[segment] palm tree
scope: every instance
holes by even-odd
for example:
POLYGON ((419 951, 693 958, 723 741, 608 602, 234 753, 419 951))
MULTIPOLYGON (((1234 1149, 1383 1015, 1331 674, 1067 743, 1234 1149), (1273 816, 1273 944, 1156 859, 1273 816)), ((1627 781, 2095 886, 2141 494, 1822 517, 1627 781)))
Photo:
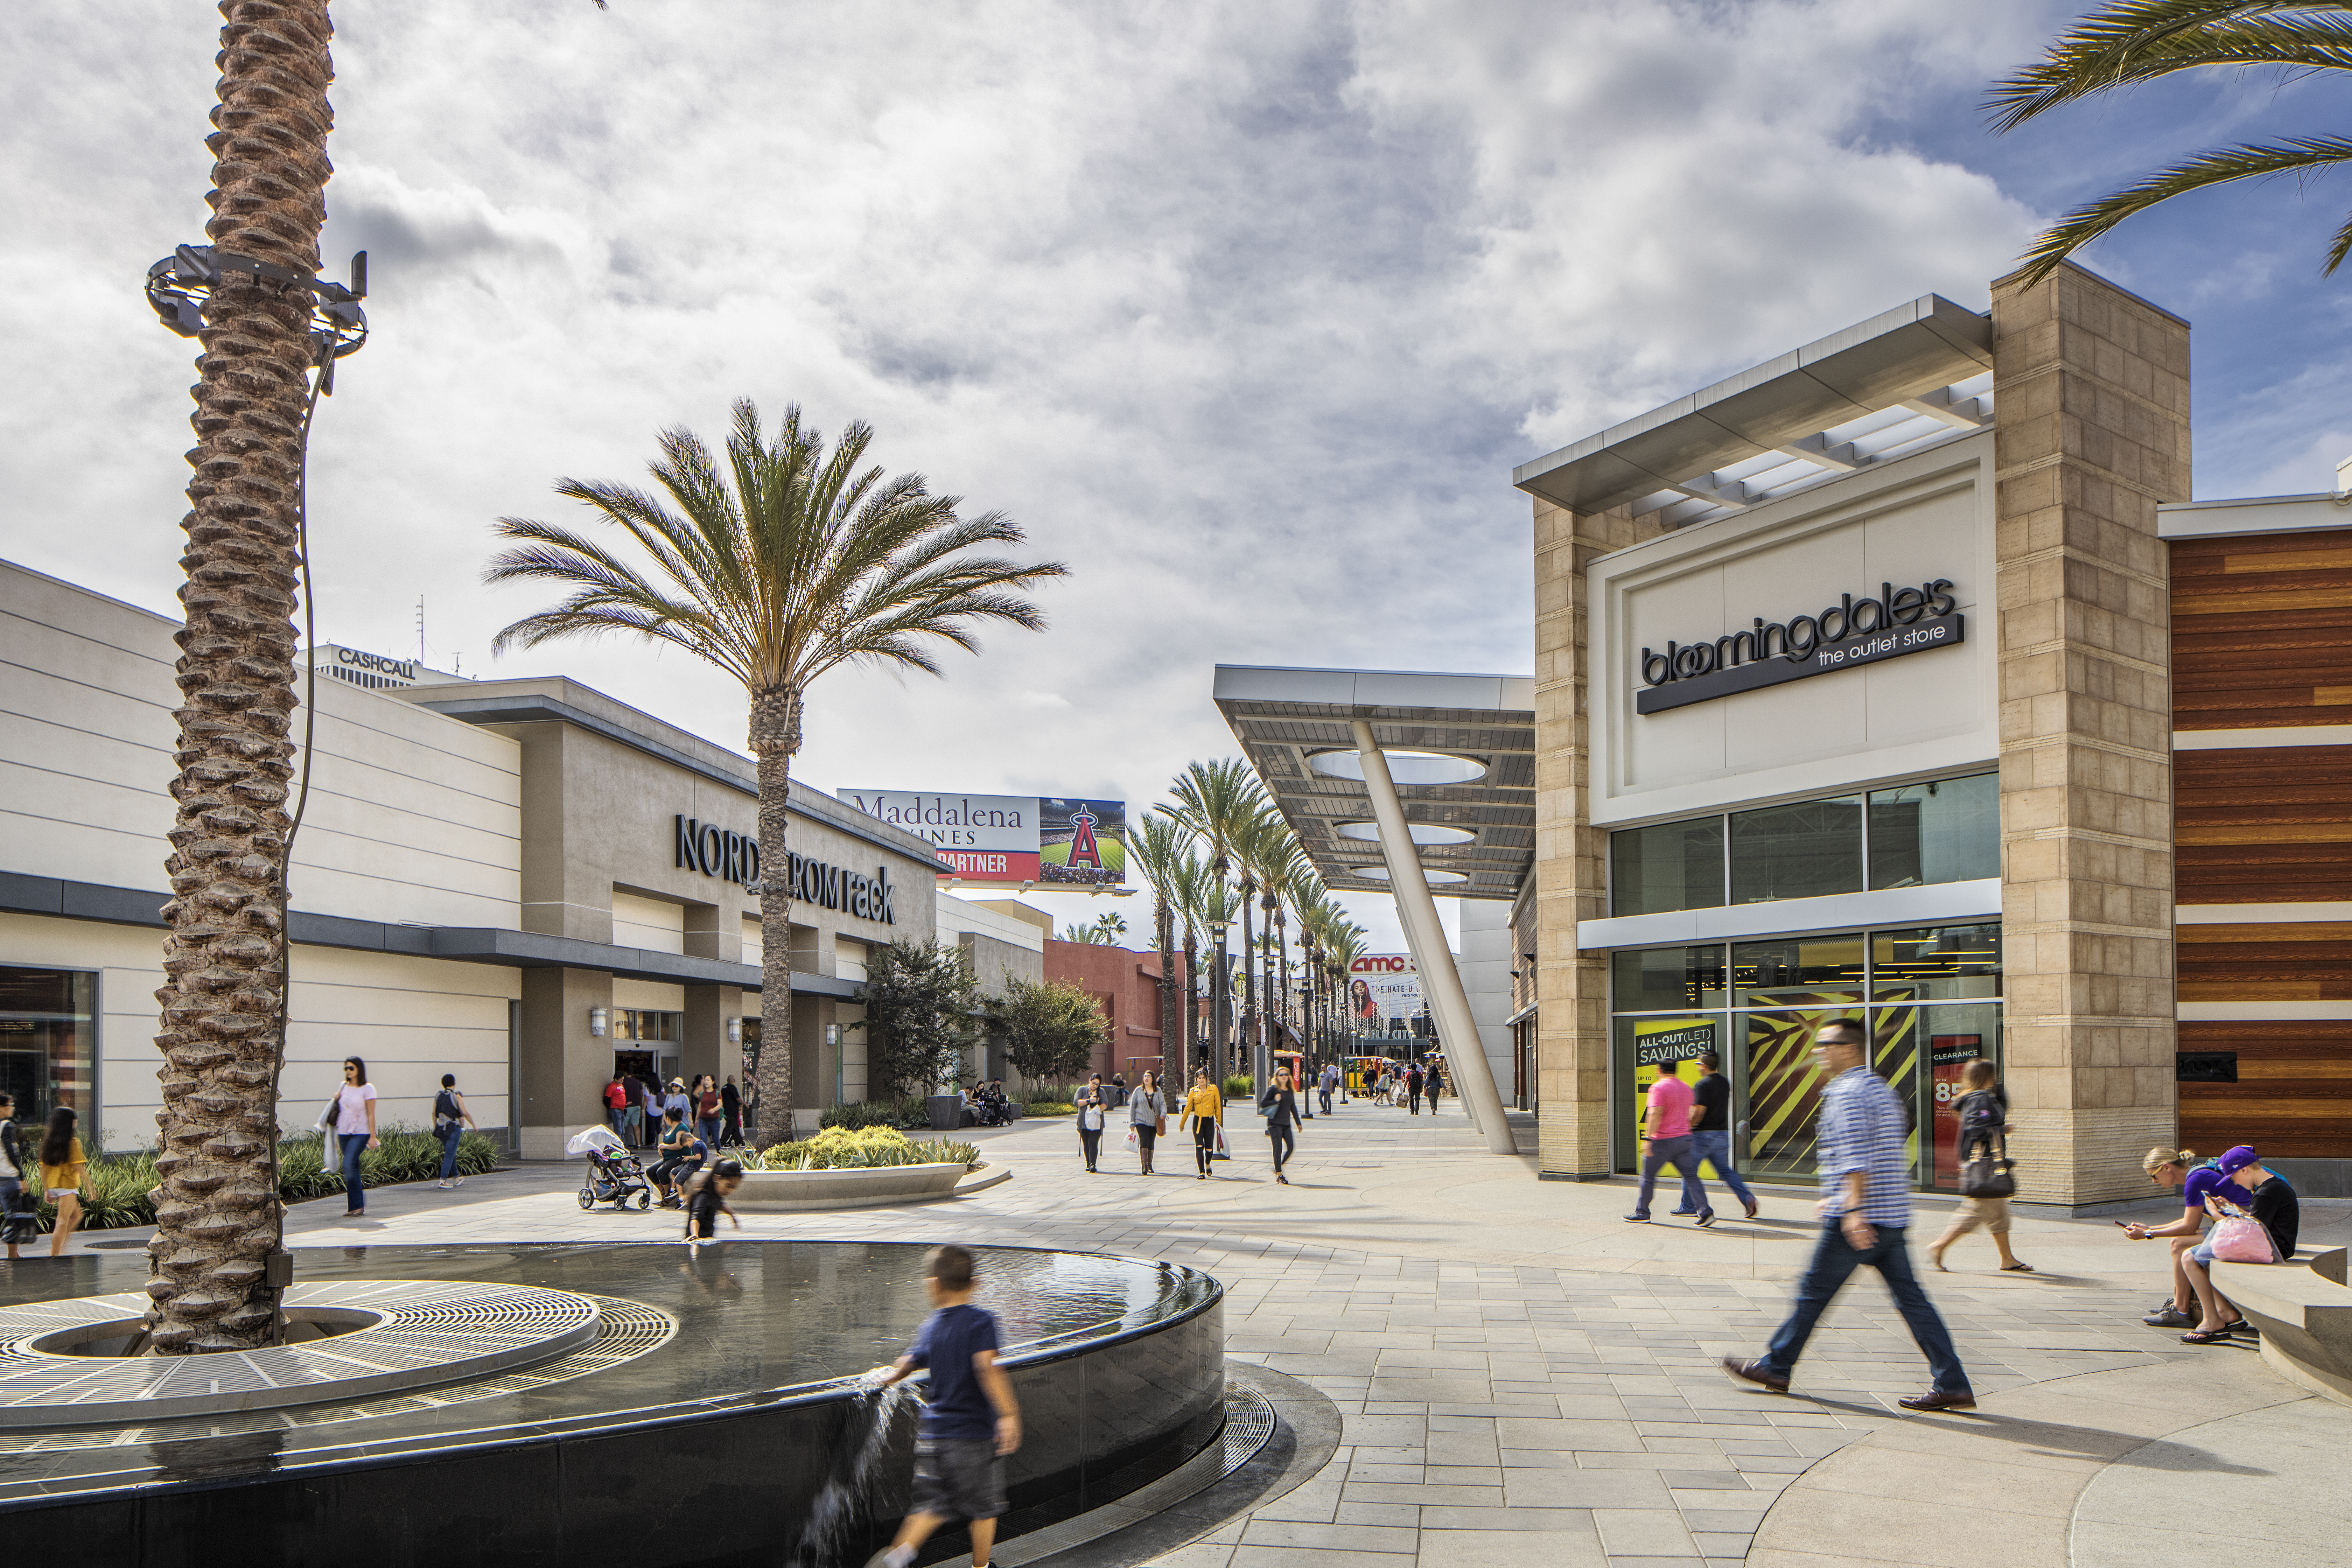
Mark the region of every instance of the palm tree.
POLYGON ((555 489, 627 534, 652 563, 653 575, 577 531, 532 520, 500 518, 499 536, 519 542, 488 567, 487 582, 547 581, 570 591, 560 605, 507 626, 493 646, 531 647, 560 637, 621 633, 677 647, 740 679, 750 698, 749 747, 757 760, 762 943, 762 1015, 777 1016, 779 1039, 763 1038, 749 1074, 756 1089, 755 1145, 792 1136, 790 1020, 792 890, 785 877, 789 766, 801 743, 807 691, 817 679, 845 663, 940 672, 937 643, 978 652, 974 622, 997 622, 1042 630, 1044 615, 1021 590, 1067 569, 975 553, 976 546, 1021 543, 1025 534, 1000 511, 962 518, 960 497, 931 494, 923 477, 860 468, 873 432, 854 421, 831 449, 790 405, 772 443, 751 400, 737 402, 723 466, 692 432, 672 427, 657 438, 663 456, 648 467, 662 493, 564 479, 555 489))
POLYGON ((1251 935, 1249 898, 1255 889, 1236 852, 1241 843, 1273 810, 1254 773, 1244 760, 1233 758, 1204 763, 1194 760, 1171 784, 1173 805, 1163 809, 1206 842, 1211 873, 1221 884, 1238 863, 1242 871, 1239 912, 1243 928, 1241 952, 1245 971, 1243 1034, 1245 1038, 1255 1003, 1254 966, 1247 963, 1251 935))
POLYGON ((1105 912, 1091 922, 1082 925, 1073 921, 1065 926, 1060 940, 1087 945, 1118 945, 1118 939, 1126 933, 1127 926, 1122 917, 1113 912, 1105 912))
MULTIPOLYGON (((1986 102, 2001 134, 2058 106, 2183 71, 2206 68, 2277 67, 2289 73, 2352 69, 2352 2, 2325 0, 2115 0, 2077 20, 2053 41, 2042 60, 1995 84, 1986 102)), ((2038 238, 2027 254, 2026 283, 2039 282, 2071 255, 2133 216, 2177 195, 2231 182, 2288 174, 2307 176, 2352 160, 2352 138, 2313 135, 2209 149, 2074 209, 2038 238)), ((2333 237, 2323 272, 2331 275, 2352 252, 2352 219, 2333 237)))
MULTIPOLYGON (((258 1348, 280 1338, 279 1287, 270 1282, 270 1259, 281 1250, 283 1215, 277 1184, 277 1093, 283 1056, 285 867, 297 637, 293 626, 311 340, 311 294, 254 271, 223 269, 204 308, 184 569, 176 771, 160 1003, 161 1150, 145 1327, 155 1352, 172 1354, 258 1348)), ((326 0, 224 0, 208 239, 215 250, 310 278, 319 269, 332 72, 326 0)))
MULTIPOLYGON (((1274 918, 1279 908, 1276 895, 1289 865, 1289 852, 1296 842, 1287 825, 1269 804, 1234 837, 1234 856, 1241 872, 1244 952, 1253 952, 1250 921, 1253 901, 1265 915, 1267 942, 1272 942, 1274 918)), ((1254 1027, 1262 1035, 1271 1035, 1271 1030, 1258 1022, 1257 964, 1252 962, 1244 986, 1244 1038, 1248 1039, 1254 1027)), ((1265 1009, 1270 1015, 1280 999, 1270 996, 1265 999, 1265 1009)))
POLYGON ((1161 1048, 1160 1079, 1164 1085, 1168 1075, 1168 1053, 1172 1044, 1178 1052, 1180 1063, 1187 1053, 1178 1040, 1179 1010, 1174 965, 1173 926, 1185 863, 1192 851, 1193 834, 1162 810, 1148 814, 1138 821, 1129 837, 1129 854, 1154 895, 1154 934, 1160 967, 1159 988, 1161 1048))

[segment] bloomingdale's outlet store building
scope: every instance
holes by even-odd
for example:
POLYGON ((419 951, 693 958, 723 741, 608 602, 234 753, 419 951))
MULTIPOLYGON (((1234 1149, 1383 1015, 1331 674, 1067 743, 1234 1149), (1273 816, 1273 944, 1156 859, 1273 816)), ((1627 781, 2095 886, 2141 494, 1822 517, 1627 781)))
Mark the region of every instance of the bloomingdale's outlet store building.
MULTIPOLYGON (((345 1054, 366 1059, 386 1123, 426 1124, 440 1075, 454 1072, 484 1129, 515 1133, 526 1157, 555 1157, 571 1133, 602 1120, 602 1089, 616 1069, 742 1079, 745 1045, 789 1039, 797 1122, 811 1127, 822 1105, 866 1097, 860 984, 869 946, 901 936, 929 942, 937 927, 935 860, 923 840, 795 784, 789 835, 803 892, 790 933, 793 992, 785 1007, 760 995, 763 934, 754 896, 757 784, 750 760, 564 679, 467 681, 381 656, 320 647, 315 783, 292 869, 292 989, 281 1120, 300 1128, 333 1089, 345 1054)), ((0 568, 0 1078, 26 1118, 68 1104, 114 1148, 150 1142, 159 1100, 154 1048, 176 697, 173 621, 3 562, 0 568)))
POLYGON ((2000 1063, 2011 1101, 2021 1199, 2080 1208, 2146 1196, 2140 1157, 2152 1145, 2254 1143, 2314 1195, 2352 1192, 2352 510, 2333 494, 2190 504, 2187 322, 2071 267, 2032 289, 1996 282, 1990 316, 1929 296, 1528 464, 1514 478, 1536 500, 1538 841, 1531 913, 1517 922, 1530 994, 1544 1174, 1582 1180, 1634 1168, 1639 1100, 1662 1064, 1716 1050, 1731 1078, 1751 1174, 1810 1179, 1820 1083, 1811 1046, 1831 1019, 1865 1021, 1877 1066, 1916 1106, 1916 1174, 1925 1187, 1955 1186, 1949 1103, 1961 1065, 1980 1055, 2000 1063))

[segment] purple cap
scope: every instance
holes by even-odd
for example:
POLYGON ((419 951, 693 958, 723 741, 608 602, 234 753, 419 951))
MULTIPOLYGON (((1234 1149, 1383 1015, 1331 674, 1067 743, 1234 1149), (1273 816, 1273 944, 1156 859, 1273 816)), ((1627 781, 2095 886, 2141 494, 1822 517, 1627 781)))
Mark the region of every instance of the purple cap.
POLYGON ((2232 1174, 2245 1168, 2258 1163, 2258 1155, 2252 1147, 2241 1145, 2231 1148, 2218 1159, 2218 1167, 2224 1174, 2232 1174))

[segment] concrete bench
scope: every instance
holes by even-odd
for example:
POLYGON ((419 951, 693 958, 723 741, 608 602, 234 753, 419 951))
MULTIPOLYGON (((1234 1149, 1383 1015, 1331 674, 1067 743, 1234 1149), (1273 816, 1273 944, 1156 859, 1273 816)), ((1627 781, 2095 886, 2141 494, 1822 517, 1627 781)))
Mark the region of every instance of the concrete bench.
POLYGON ((2261 1354, 2268 1364, 2288 1381, 2341 1403, 2352 1405, 2352 1289, 2347 1289, 2347 1248, 2336 1247, 2315 1253, 2302 1252, 2290 1263, 2265 1266, 2217 1261, 2210 1269, 2214 1286, 2262 1331, 2261 1354))

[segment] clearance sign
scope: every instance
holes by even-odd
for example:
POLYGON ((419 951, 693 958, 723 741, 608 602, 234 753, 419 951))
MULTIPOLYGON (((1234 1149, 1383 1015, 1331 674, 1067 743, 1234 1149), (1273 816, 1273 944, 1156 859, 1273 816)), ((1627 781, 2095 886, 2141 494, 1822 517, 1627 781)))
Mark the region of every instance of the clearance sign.
POLYGON ((1124 884, 1125 802, 1064 797, 1030 797, 845 788, 837 797, 854 808, 927 839, 940 865, 940 875, 981 883, 1113 886, 1124 884))

